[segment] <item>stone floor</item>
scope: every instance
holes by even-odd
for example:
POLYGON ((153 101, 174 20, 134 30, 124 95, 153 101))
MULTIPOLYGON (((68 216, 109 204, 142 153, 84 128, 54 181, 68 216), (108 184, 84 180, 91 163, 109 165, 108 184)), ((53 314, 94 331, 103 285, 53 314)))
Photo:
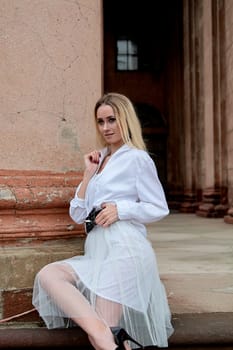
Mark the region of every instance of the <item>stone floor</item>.
POLYGON ((224 223, 222 219, 212 219, 204 218, 191 214, 171 214, 159 222, 148 226, 148 236, 151 241, 157 256, 158 265, 161 278, 166 288, 170 307, 173 314, 192 313, 233 312, 233 225, 224 223))

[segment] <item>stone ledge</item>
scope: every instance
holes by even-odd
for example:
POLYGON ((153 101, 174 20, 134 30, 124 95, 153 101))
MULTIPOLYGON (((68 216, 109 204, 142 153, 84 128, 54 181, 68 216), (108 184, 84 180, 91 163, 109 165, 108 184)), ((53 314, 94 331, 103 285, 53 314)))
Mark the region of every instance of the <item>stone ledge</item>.
POLYGON ((82 179, 80 172, 54 173, 51 172, 15 171, 8 172, 0 170, 0 206, 1 210, 11 209, 18 210, 53 208, 62 208, 66 207, 73 196, 76 187, 82 179))
POLYGON ((84 227, 75 223, 69 216, 69 208, 55 208, 53 209, 43 209, 25 210, 17 211, 15 214, 1 213, 0 218, 0 239, 1 245, 7 246, 11 245, 16 246, 29 245, 33 243, 37 243, 48 240, 62 239, 77 236, 84 237, 84 227))
POLYGON ((187 314, 173 314, 173 325, 175 329, 174 333, 170 339, 170 344, 178 345, 185 344, 191 345, 204 344, 214 345, 219 344, 233 344, 233 312, 225 313, 218 312, 220 313, 209 313, 187 314))
POLYGON ((21 244, 25 239, 27 243, 33 241, 37 241, 54 239, 69 237, 74 235, 84 234, 83 225, 76 225, 69 216, 69 201, 73 198, 76 187, 81 180, 81 176, 80 172, 71 172, 61 173, 26 171, 6 171, 0 170, 0 240, 1 244, 7 245, 12 243, 21 244))
MULTIPOLYGON (((221 346, 221 348, 227 348, 231 349, 233 346, 233 312, 227 313, 217 313, 195 314, 177 314, 173 315, 173 323, 175 331, 169 340, 169 347, 192 346, 190 347, 211 346, 221 346)), ((10 324, 2 324, 0 328, 0 349, 17 349, 22 348, 27 349, 31 349, 43 347, 50 348, 70 348, 93 349, 90 345, 86 334, 78 327, 66 329, 59 329, 49 330, 35 323, 17 325, 8 323, 10 324)))
MULTIPOLYGON (((29 245, 5 246, 0 247, 0 279, 1 283, 0 288, 0 292, 9 291, 16 292, 22 289, 32 289, 34 278, 37 272, 48 263, 64 259, 76 255, 83 255, 84 236, 74 234, 73 237, 62 239, 51 240, 29 245)), ((17 310, 21 312, 26 310, 17 310)))
MULTIPOLYGON (((0 246, 0 279, 1 283, 0 288, 0 319, 7 318, 12 316, 32 309, 31 301, 32 297, 32 288, 34 280, 36 274, 42 267, 51 262, 68 258, 72 256, 83 254, 84 237, 79 235, 77 237, 75 234, 73 238, 60 239, 41 242, 36 244, 24 245, 22 246, 18 241, 18 246, 0 246)), ((21 320, 30 322, 38 319, 37 313, 27 315, 21 320)))

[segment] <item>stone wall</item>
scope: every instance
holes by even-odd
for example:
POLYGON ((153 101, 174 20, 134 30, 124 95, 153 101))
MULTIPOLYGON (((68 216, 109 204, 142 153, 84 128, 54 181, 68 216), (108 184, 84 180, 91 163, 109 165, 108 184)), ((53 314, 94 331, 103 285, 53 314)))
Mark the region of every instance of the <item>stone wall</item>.
POLYGON ((0 121, 1 128, 0 147, 1 160, 0 165, 0 255, 1 264, 0 281, 0 317, 6 317, 31 307, 31 290, 35 274, 46 263, 76 254, 83 254, 82 245, 84 236, 83 227, 71 221, 68 210, 69 203, 80 180, 83 167, 83 154, 95 147, 96 140, 94 129, 93 107, 95 102, 102 92, 102 0, 69 1, 63 0, 50 1, 46 0, 1 0, 0 33, 0 121))
POLYGON ((79 2, 60 0, 55 1, 39 0, 15 0, 11 1, 1 0, 0 41, 0 89, 1 93, 0 106, 1 138, 0 137, 1 169, 34 170, 44 170, 60 172, 82 169, 82 155, 95 141, 92 125, 93 104, 101 93, 101 63, 102 59, 101 20, 101 1, 86 0, 79 2))

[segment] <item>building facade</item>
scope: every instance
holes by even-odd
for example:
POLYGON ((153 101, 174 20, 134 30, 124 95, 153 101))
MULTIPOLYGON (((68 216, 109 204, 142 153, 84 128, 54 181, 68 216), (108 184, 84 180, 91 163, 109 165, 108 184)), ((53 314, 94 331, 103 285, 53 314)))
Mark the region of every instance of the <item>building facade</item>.
POLYGON ((228 224, 233 224, 233 6, 232 0, 171 0, 143 3, 139 1, 117 1, 117 9, 113 0, 53 1, 48 0, 18 1, 0 0, 1 7, 0 30, 0 123, 1 127, 0 150, 1 155, 0 172, 0 234, 2 267, 8 259, 12 267, 23 266, 30 271, 26 280, 17 280, 17 273, 10 275, 8 268, 0 271, 3 316, 10 311, 4 311, 4 301, 8 290, 25 290, 30 289, 35 271, 47 261, 58 257, 50 252, 45 259, 39 260, 31 267, 31 261, 23 265, 18 264, 18 259, 11 259, 12 253, 17 246, 17 255, 26 247, 41 247, 44 243, 76 237, 80 238, 78 249, 82 252, 83 227, 72 222, 68 214, 69 202, 80 179, 83 168, 83 155, 96 145, 93 117, 93 105, 104 91, 118 91, 130 97, 137 109, 149 151, 154 159, 171 209, 212 218, 220 217, 228 224))
POLYGON ((185 212, 191 212, 206 217, 223 217, 226 223, 232 223, 232 207, 233 201, 232 144, 233 140, 232 127, 232 102, 231 90, 232 42, 231 38, 233 9, 231 1, 206 0, 192 1, 168 1, 156 2, 156 9, 141 6, 141 2, 134 2, 132 17, 132 2, 121 3, 114 22, 111 2, 106 1, 105 17, 105 86, 107 90, 119 89, 129 95, 139 109, 139 116, 144 127, 144 134, 158 168, 161 180, 165 188, 170 208, 185 212), (134 54, 138 60, 138 69, 118 69, 117 64, 120 54, 117 45, 125 41, 136 46, 134 54))

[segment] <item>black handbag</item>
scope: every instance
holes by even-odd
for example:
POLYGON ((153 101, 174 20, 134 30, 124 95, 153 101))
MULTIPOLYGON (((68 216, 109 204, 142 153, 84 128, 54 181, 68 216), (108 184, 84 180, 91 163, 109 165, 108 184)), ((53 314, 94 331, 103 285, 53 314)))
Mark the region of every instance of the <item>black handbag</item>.
POLYGON ((93 229, 96 224, 95 220, 97 215, 98 215, 100 211, 101 212, 102 209, 99 209, 93 208, 89 214, 84 221, 84 224, 86 233, 88 233, 93 229))

